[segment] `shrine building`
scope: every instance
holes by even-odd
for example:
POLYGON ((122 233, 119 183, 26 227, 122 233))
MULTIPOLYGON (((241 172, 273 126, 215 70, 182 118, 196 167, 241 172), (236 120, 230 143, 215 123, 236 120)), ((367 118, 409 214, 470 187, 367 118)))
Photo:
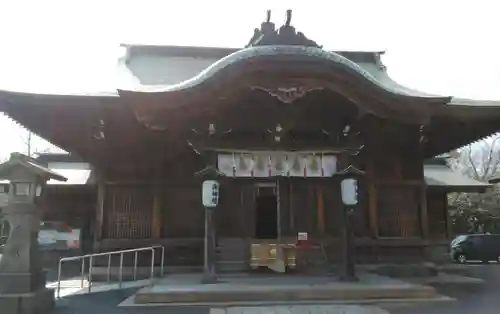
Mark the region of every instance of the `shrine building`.
POLYGON ((293 28, 289 16, 283 26, 275 26, 268 18, 254 33, 247 45, 241 48, 123 45, 126 55, 119 60, 119 72, 124 83, 115 90, 83 94, 35 94, 28 91, 0 91, 0 110, 16 122, 68 152, 74 158, 91 166, 93 179, 82 184, 53 187, 45 205, 70 210, 75 207, 88 211, 94 229, 93 249, 97 252, 159 244, 165 245, 167 265, 202 265, 206 215, 201 200, 201 183, 210 173, 220 184, 219 204, 214 210, 214 225, 218 250, 217 262, 220 269, 250 269, 255 258, 252 247, 280 243, 294 248, 299 233, 304 234, 325 260, 334 263, 341 258, 339 235, 343 221, 339 173, 350 167, 358 170, 358 204, 351 215, 356 263, 427 260, 436 254, 445 254, 451 232, 447 208, 447 192, 452 191, 484 191, 489 184, 466 179, 453 172, 442 162, 423 163, 432 158, 488 136, 500 130, 500 102, 472 100, 424 93, 401 85, 390 78, 378 51, 329 51, 293 28))

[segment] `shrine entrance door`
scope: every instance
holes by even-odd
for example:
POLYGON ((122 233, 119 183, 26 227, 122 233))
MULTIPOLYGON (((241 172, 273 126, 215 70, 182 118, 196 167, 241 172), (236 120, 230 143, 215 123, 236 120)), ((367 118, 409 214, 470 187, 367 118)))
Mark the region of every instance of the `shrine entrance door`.
POLYGON ((276 239, 278 236, 278 223, 277 202, 277 190, 274 184, 257 186, 256 200, 255 202, 256 206, 255 213, 256 217, 255 222, 255 237, 258 239, 276 239))

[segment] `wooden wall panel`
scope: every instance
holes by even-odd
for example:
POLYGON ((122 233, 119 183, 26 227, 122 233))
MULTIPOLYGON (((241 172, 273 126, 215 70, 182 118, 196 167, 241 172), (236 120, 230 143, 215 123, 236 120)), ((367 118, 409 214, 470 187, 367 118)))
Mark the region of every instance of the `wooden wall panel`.
POLYGON ((255 191, 254 182, 250 180, 245 180, 240 183, 240 201, 239 199, 241 215, 240 216, 242 228, 242 236, 250 238, 255 236, 255 191))
POLYGON ((447 228, 446 221, 447 202, 446 191, 442 190, 428 189, 427 195, 428 211, 429 234, 430 238, 437 239, 447 239, 447 228))
POLYGON ((291 215, 290 206, 290 192, 289 188, 290 184, 290 180, 285 178, 280 178, 279 187, 280 198, 280 202, 279 209, 280 207, 281 230, 281 236, 296 236, 296 232, 293 231, 290 222, 290 213, 291 215))
POLYGON ((379 184, 377 187, 378 197, 377 201, 379 232, 379 237, 416 237, 421 236, 420 213, 420 186, 411 184, 407 185, 395 184, 379 184))
POLYGON ((322 236, 326 234, 325 223, 325 217, 324 196, 324 187, 322 184, 318 184, 315 188, 316 189, 317 207, 316 209, 317 213, 317 223, 318 233, 322 236))
POLYGON ((154 191, 154 196, 152 214, 152 223, 151 230, 152 238, 156 240, 159 240, 161 236, 162 214, 161 213, 161 192, 159 188, 155 186, 154 191))
POLYGON ((339 230, 339 225, 341 217, 340 215, 342 208, 339 180, 336 180, 331 182, 324 184, 324 195, 323 193, 324 201, 325 227, 325 231, 328 236, 337 237, 339 230))
POLYGON ((79 228, 83 227, 88 220, 93 221, 96 215, 96 190, 89 188, 82 188, 66 187, 56 188, 48 186, 46 193, 41 204, 42 208, 42 219, 48 221, 64 221, 72 227, 79 228))
POLYGON ((296 232, 307 232, 311 235, 317 235, 317 220, 316 203, 317 201, 313 182, 302 179, 290 179, 292 183, 292 189, 291 193, 293 193, 292 204, 295 217, 295 226, 296 232))
POLYGON ((371 233, 370 231, 369 214, 369 202, 368 185, 367 180, 358 180, 358 204, 356 209, 352 215, 352 219, 353 229, 354 235, 358 237, 370 237, 371 233))
POLYGON ((161 203, 162 225, 161 234, 162 238, 177 237, 183 238, 200 237, 204 237, 204 209, 201 202, 201 197, 200 184, 188 184, 184 185, 170 185, 162 187, 162 199, 161 203))
POLYGON ((216 230, 217 236, 224 237, 239 237, 244 235, 243 225, 241 225, 241 197, 241 186, 238 181, 229 179, 224 181, 221 185, 220 190, 220 196, 219 205, 215 210, 216 230))
POLYGON ((368 216, 370 235, 374 237, 421 237, 427 234, 427 219, 423 220, 426 210, 426 202, 423 196, 425 192, 422 188, 423 180, 423 161, 420 149, 420 134, 418 128, 403 125, 389 124, 380 126, 371 135, 373 141, 369 146, 368 152, 365 158, 369 159, 368 184, 367 188, 370 193, 370 201, 368 216), (388 133, 397 136, 393 137, 387 137, 388 133), (407 140, 401 141, 402 136, 407 140))

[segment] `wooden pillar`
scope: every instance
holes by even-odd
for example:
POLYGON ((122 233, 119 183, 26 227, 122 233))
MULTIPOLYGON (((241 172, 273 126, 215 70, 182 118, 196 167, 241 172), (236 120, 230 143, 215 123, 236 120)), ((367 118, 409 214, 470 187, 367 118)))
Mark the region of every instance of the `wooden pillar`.
POLYGON ((98 250, 98 243, 102 240, 103 236, 104 220, 104 209, 105 191, 106 183, 102 180, 98 180, 97 185, 97 195, 96 214, 96 218, 94 230, 94 251, 98 250))
POLYGON ((318 226, 316 222, 318 221, 317 212, 314 211, 317 207, 316 189, 314 184, 312 182, 305 180, 306 192, 307 212, 310 213, 308 219, 307 217, 308 223, 308 227, 310 235, 315 235, 319 234, 318 226))
MULTIPOLYGON (((208 284, 217 282, 216 265, 216 227, 214 221, 214 214, 217 209, 204 207, 205 215, 205 223, 204 268, 204 272, 202 282, 208 284)), ((206 163, 208 167, 212 167, 204 174, 204 179, 209 180, 217 180, 218 176, 216 171, 217 167, 217 153, 209 151, 211 152, 205 152, 206 163)))
MULTIPOLYGON (((375 165, 373 160, 368 160, 368 172, 366 177, 366 181, 368 192, 368 216, 369 222, 370 234, 373 239, 377 239, 379 236, 378 210, 377 190, 377 186, 375 182, 376 174, 375 169, 375 165)), ((372 257, 373 261, 379 261, 379 248, 378 243, 375 243, 372 248, 372 257)))
POLYGON ((447 240, 451 240, 453 235, 452 227, 452 223, 451 218, 449 213, 448 202, 448 196, 446 191, 444 191, 443 194, 444 201, 443 203, 444 207, 443 209, 445 212, 445 218, 446 236, 447 240))
POLYGON ((151 230, 151 235, 152 239, 157 240, 161 239, 161 225, 162 221, 161 212, 161 197, 160 190, 156 185, 154 188, 153 194, 154 192, 153 199, 152 221, 151 230))
POLYGON ((325 231, 325 220, 324 205, 323 186, 320 184, 316 186, 317 206, 317 227, 320 235, 324 237, 325 231))
POLYGON ((420 186, 420 220, 421 224, 422 236, 425 240, 429 238, 429 220, 428 216, 427 199, 427 187, 425 181, 422 181, 421 185, 420 186))
POLYGON ((234 184, 238 184, 239 198, 239 214, 240 236, 245 238, 248 237, 248 233, 246 229, 247 221, 245 215, 246 217, 245 204, 245 190, 246 186, 242 182, 238 181, 234 184))
POLYGON ((294 197, 293 193, 294 191, 293 184, 293 180, 289 180, 288 188, 289 206, 289 216, 290 222, 289 220, 290 229, 292 235, 296 235, 297 233, 295 221, 294 199, 294 197))
POLYGON ((427 185, 425 179, 424 169, 423 165, 425 160, 424 153, 423 144, 426 138, 426 134, 425 130, 422 125, 418 130, 418 137, 419 144, 418 148, 419 156, 419 165, 421 182, 420 185, 420 214, 422 234, 422 238, 427 239, 430 237, 429 222, 428 212, 427 195, 427 185))
POLYGON ((375 178, 375 169, 373 161, 369 161, 368 166, 367 184, 368 192, 368 215, 369 219, 370 233, 373 238, 378 238, 379 231, 378 222, 377 194, 377 189, 374 178, 375 178))

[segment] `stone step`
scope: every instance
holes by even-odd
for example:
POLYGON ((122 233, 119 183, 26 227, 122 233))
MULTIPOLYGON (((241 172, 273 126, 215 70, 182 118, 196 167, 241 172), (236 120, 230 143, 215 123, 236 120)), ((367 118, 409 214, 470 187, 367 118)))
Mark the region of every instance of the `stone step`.
POLYGON ((364 275, 361 281, 356 283, 330 282, 325 282, 325 278, 318 279, 323 281, 317 284, 304 282, 304 277, 298 276, 296 281, 293 276, 278 278, 269 282, 249 281, 242 278, 240 283, 238 279, 227 282, 222 279, 222 283, 207 285, 202 285, 198 283, 183 283, 167 278, 158 282, 156 286, 144 288, 138 291, 134 298, 134 303, 139 304, 215 303, 258 302, 319 301, 333 301, 352 302, 362 300, 377 300, 381 302, 386 300, 411 299, 436 299, 440 297, 434 288, 397 281, 386 278, 381 280, 377 277, 364 275))
MULTIPOLYGON (((257 301, 236 301, 214 302, 199 302, 195 304, 199 306, 227 307, 242 306, 246 307, 261 306, 278 306, 283 305, 288 307, 294 305, 309 305, 318 306, 318 304, 325 305, 350 305, 373 306, 390 311, 397 309, 415 306, 419 304, 427 304, 431 302, 449 302, 456 301, 456 299, 442 295, 438 295, 430 298, 401 298, 391 299, 387 298, 379 299, 336 300, 309 300, 281 301, 271 300, 267 301, 263 300, 257 301)), ((120 307, 161 307, 184 306, 192 306, 192 302, 186 303, 153 303, 143 304, 135 303, 135 298, 133 295, 118 305, 120 307)))
POLYGON ((221 262, 223 263, 218 262, 216 268, 218 273, 232 273, 248 271, 249 267, 247 262, 221 262))
POLYGON ((438 298, 437 294, 415 289, 385 289, 381 287, 374 289, 367 289, 349 290, 341 289, 331 290, 309 289, 267 289, 264 287, 256 287, 252 289, 224 291, 209 291, 173 292, 159 293, 151 291, 151 287, 147 287, 140 290, 135 297, 135 303, 140 304, 169 303, 212 303, 255 302, 284 302, 300 300, 315 301, 331 301, 333 300, 345 302, 369 299, 381 302, 385 300, 391 300, 404 299, 406 303, 413 299, 428 299, 438 298))
POLYGON ((246 271, 248 267, 249 254, 247 246, 245 246, 245 242, 236 239, 232 240, 224 240, 223 242, 219 242, 217 249, 216 263, 217 271, 222 272, 237 272, 246 271))
POLYGON ((247 250, 243 247, 237 247, 219 247, 218 250, 216 260, 217 258, 216 267, 219 272, 238 272, 247 270, 248 268, 249 255, 247 250))
POLYGON ((245 256, 218 256, 217 259, 218 262, 239 262, 248 261, 249 259, 249 257, 245 256))
POLYGON ((247 242, 245 239, 239 238, 221 237, 217 239, 217 243, 220 244, 247 244, 247 242))

